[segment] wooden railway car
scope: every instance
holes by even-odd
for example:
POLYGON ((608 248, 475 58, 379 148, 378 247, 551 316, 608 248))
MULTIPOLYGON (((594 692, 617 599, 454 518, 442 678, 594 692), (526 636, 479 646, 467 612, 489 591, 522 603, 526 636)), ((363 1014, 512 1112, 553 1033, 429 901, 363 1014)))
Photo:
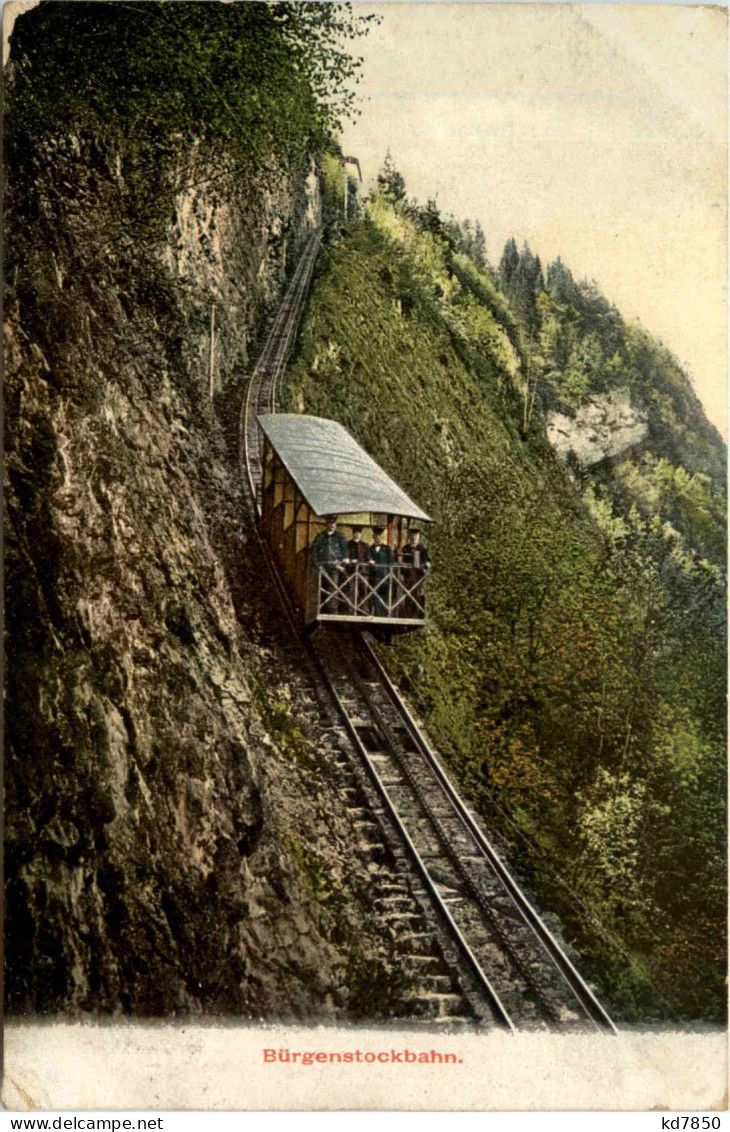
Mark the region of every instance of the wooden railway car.
POLYGON ((428 515, 413 502, 337 421, 296 414, 271 414, 257 417, 262 433, 262 474, 260 488, 260 511, 262 531, 275 556, 304 625, 311 628, 321 623, 387 627, 387 631, 400 631, 423 627, 425 616, 425 581, 429 570, 423 550, 404 564, 400 555, 410 527, 430 522, 428 515), (323 541, 315 542, 333 515, 337 517, 338 529, 349 541, 353 526, 361 526, 363 542, 373 545, 373 528, 382 527, 381 543, 391 548, 393 563, 384 566, 368 560, 359 563, 346 558, 321 564, 323 541))

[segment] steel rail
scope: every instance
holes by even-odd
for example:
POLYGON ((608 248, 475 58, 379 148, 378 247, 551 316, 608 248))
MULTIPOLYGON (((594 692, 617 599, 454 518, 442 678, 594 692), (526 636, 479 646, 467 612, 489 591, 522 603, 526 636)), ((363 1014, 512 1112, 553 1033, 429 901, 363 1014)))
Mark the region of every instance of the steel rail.
POLYGON ((302 307, 307 286, 319 248, 319 233, 316 229, 310 236, 277 312, 263 349, 249 380, 246 396, 242 404, 238 431, 242 441, 241 461, 243 478, 256 514, 259 514, 258 492, 252 464, 252 456, 260 461, 256 416, 267 408, 275 412, 276 381, 283 371, 302 307), (255 412, 252 416, 252 394, 255 394, 256 404, 255 412), (263 393, 268 399, 268 405, 264 403, 263 393), (274 375, 267 373, 273 367, 274 375))
MULTIPOLYGON (((497 949, 508 965, 495 970, 503 989, 496 988, 497 994, 515 1021, 534 1029, 539 1017, 546 1026, 566 1025, 568 1021, 560 1016, 564 1001, 555 1001, 555 990, 564 995, 564 983, 542 986, 543 977, 532 969, 529 955, 524 952, 525 940, 514 939, 514 926, 503 922, 504 918, 491 902, 503 894, 501 881, 491 872, 492 892, 478 883, 463 861, 463 850, 456 845, 448 825, 456 816, 452 808, 446 813, 438 814, 428 793, 428 782, 422 778, 424 768, 412 766, 397 737, 397 730, 403 723, 397 712, 395 727, 375 701, 383 683, 366 679, 359 670, 357 652, 349 653, 339 634, 330 634, 322 652, 325 668, 335 655, 340 659, 335 678, 346 681, 349 696, 358 693, 362 704, 352 709, 344 705, 349 715, 354 711, 361 719, 363 709, 381 742, 381 753, 392 766, 372 767, 380 782, 381 791, 388 795, 396 793, 395 805, 406 834, 410 828, 422 845, 425 836, 430 860, 426 867, 436 883, 435 896, 439 906, 458 892, 466 922, 465 940, 487 933, 478 946, 497 949), (455 890, 451 881, 444 881, 444 867, 453 869, 460 879, 455 890), (397 798, 405 788, 407 800, 398 804, 397 798), (402 777, 400 782, 392 779, 392 768, 402 777), (438 886, 445 889, 443 896, 438 886)), ((355 633, 348 638, 357 650, 355 633)), ((574 1024, 580 1019, 576 1013, 569 1021, 574 1024)), ((458 913, 456 908, 453 923, 458 926, 458 913)), ((477 848, 470 839, 472 850, 477 848)))
POLYGON ((303 255, 304 264, 302 274, 299 281, 295 298, 295 308, 289 321, 287 334, 279 353, 273 376, 271 387, 269 408, 271 413, 277 413, 277 387, 284 370, 294 336, 298 328, 300 318, 319 248, 319 235, 316 230, 310 237, 309 243, 303 255))
POLYGON ((485 997, 497 1025, 511 1032, 516 1032, 516 1027, 500 998, 436 887, 427 867, 411 838, 390 797, 350 716, 330 677, 310 641, 306 640, 304 644, 307 651, 312 658, 342 718, 347 732, 367 768, 372 782, 389 815, 396 826, 403 841, 406 845, 431 898, 465 958, 485 997))

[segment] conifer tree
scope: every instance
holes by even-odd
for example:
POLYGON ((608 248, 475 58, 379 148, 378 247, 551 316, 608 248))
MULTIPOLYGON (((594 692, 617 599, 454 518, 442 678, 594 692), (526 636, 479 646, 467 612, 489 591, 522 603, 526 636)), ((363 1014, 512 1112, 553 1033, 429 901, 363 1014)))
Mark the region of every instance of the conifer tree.
POLYGON ((382 195, 393 204, 401 203, 406 198, 406 191, 404 178, 396 168, 389 149, 386 154, 382 168, 377 177, 378 188, 382 195))
POLYGON ((475 223, 472 256, 477 265, 480 269, 484 269, 487 263, 486 250, 486 241, 484 232, 478 219, 475 223))
POLYGON ((508 291, 514 275, 517 269, 520 259, 514 238, 510 238, 505 245, 499 267, 499 282, 503 290, 508 291))
POLYGON ((575 292, 575 284, 571 273, 559 257, 548 267, 547 278, 547 290, 551 298, 558 303, 567 303, 573 300, 575 292))
POLYGON ((420 210, 418 221, 419 227, 423 230, 431 232, 436 235, 445 235, 445 227, 435 199, 430 197, 427 201, 426 207, 420 210))
POLYGON ((539 256, 535 258, 534 283, 533 287, 535 299, 540 294, 545 291, 545 280, 539 256))
POLYGON ((531 333, 539 322, 536 300, 537 296, 544 288, 544 278, 539 258, 533 255, 526 241, 519 255, 516 266, 509 282, 504 288, 512 303, 522 317, 531 333))

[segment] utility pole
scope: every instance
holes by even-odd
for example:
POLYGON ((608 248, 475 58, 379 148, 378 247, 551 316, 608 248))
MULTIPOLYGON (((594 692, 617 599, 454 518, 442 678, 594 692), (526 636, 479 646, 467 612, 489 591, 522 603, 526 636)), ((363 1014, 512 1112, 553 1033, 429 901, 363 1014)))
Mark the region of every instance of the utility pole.
POLYGON ((211 401, 214 395, 214 358, 215 336, 215 303, 211 307, 210 330, 209 372, 209 392, 211 401))
POLYGON ((357 157, 349 156, 341 156, 339 160, 343 168, 344 179, 343 213, 346 220, 348 216, 348 175, 346 169, 346 164, 351 164, 356 166, 360 183, 362 183, 362 175, 359 161, 357 157))

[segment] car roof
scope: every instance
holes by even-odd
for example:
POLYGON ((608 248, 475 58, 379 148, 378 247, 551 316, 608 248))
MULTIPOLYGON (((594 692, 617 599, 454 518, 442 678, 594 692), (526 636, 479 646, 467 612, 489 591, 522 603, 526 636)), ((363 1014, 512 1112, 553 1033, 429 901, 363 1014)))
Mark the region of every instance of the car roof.
POLYGON ((341 424, 333 420, 298 414, 272 414, 258 416, 258 422, 271 445, 309 506, 317 516, 376 512, 417 519, 430 522, 429 518, 368 454, 341 424))

